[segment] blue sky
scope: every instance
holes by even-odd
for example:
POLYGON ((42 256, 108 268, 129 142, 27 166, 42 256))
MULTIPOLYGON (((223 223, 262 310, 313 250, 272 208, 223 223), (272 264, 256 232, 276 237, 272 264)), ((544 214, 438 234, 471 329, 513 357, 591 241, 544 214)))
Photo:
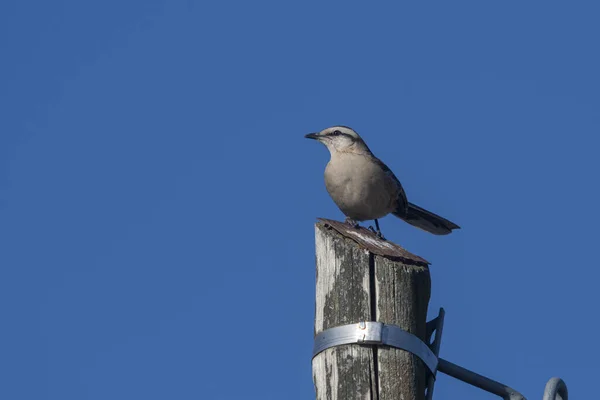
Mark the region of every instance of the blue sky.
MULTIPOLYGON (((600 52, 597 2, 489 2, 399 3, 132 1, 5 1, 0 3, 0 275, 0 376, 0 397, 8 399, 305 399, 314 398, 310 364, 314 310, 314 224, 316 217, 344 219, 325 191, 322 175, 329 153, 302 135, 336 124, 352 125, 401 180, 410 200, 458 223, 463 229, 445 237, 430 236, 390 216, 380 221, 387 237, 432 262, 431 318, 442 305, 447 312, 441 356, 512 386, 532 399, 541 398, 545 381, 556 375, 566 380, 573 398, 594 398, 593 381, 600 371, 593 332, 597 330, 599 268, 597 258, 599 212, 600 52)), ((434 397, 486 399, 489 395, 440 375, 434 397)))

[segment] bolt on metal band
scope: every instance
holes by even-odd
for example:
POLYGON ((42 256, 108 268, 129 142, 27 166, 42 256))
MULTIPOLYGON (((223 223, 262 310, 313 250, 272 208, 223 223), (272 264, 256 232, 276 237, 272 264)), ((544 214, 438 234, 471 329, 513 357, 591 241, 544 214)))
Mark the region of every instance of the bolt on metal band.
POLYGON ((340 326, 328 329, 321 332, 315 337, 313 351, 313 358, 322 351, 332 347, 348 344, 358 344, 381 345, 389 346, 407 351, 415 355, 421 359, 431 372, 435 375, 437 370, 438 359, 429 347, 419 338, 395 325, 380 323, 382 322, 362 321, 362 322, 340 326))

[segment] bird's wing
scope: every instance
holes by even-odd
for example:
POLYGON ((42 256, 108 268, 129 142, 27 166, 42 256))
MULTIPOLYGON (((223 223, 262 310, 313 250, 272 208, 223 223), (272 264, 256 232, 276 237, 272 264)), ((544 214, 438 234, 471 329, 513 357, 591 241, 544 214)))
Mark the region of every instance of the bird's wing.
POLYGON ((399 180, 398 179, 387 165, 377 158, 373 156, 373 160, 386 174, 391 180, 396 187, 398 192, 397 197, 397 211, 403 215, 407 212, 408 208, 408 203, 406 195, 404 190, 399 180))

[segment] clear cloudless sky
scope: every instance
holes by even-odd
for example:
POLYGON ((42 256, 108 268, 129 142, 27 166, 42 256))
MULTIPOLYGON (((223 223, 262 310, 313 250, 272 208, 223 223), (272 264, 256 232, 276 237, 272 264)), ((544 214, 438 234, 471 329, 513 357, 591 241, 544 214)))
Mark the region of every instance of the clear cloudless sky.
MULTIPOLYGON (((593 1, 459 2, 328 2, 147 0, 143 1, 5 0, 0 3, 0 393, 2 399, 314 399, 311 369, 315 286, 314 223, 317 217, 344 219, 324 188, 323 171, 330 156, 324 147, 302 136, 335 124, 352 125, 401 180, 410 200, 458 223, 463 229, 443 238, 424 233, 391 216, 380 220, 386 237, 432 262, 432 291, 429 319, 443 306, 447 313, 441 356, 514 387, 530 399, 539 399, 549 377, 563 377, 574 399, 597 399, 599 306, 600 100, 599 3, 593 1)), ((488 399, 494 396, 440 374, 434 397, 438 399, 488 399)))

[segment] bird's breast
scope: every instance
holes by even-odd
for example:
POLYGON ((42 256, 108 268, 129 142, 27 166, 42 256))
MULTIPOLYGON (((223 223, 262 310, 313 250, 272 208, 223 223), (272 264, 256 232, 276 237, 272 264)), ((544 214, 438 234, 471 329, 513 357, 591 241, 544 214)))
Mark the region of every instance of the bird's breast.
POLYGON ((351 154, 339 154, 332 157, 325 170, 325 182, 327 190, 336 204, 346 216, 359 221, 380 218, 393 211, 396 205, 397 190, 393 186, 389 176, 375 163, 363 155, 351 154))

